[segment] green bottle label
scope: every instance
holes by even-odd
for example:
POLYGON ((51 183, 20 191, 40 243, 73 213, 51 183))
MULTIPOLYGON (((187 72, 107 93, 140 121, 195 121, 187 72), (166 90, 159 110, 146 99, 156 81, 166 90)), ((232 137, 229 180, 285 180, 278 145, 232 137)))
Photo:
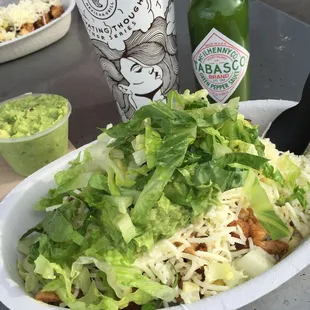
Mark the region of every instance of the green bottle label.
POLYGON ((206 36, 197 47, 193 53, 192 57, 194 70, 197 79, 202 87, 208 90, 210 96, 217 102, 225 103, 230 96, 232 95, 239 85, 246 73, 250 56, 249 52, 244 48, 224 35, 220 32, 213 28, 206 36))

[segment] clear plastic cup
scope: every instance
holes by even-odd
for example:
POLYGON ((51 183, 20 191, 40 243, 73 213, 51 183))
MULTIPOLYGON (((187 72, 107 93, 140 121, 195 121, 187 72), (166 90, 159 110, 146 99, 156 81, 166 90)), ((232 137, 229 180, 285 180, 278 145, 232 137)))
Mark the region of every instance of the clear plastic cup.
MULTIPOLYGON (((58 122, 49 128, 33 135, 19 138, 0 138, 0 154, 16 173, 22 176, 28 176, 53 161, 67 154, 68 150, 68 128, 69 118, 72 109, 68 100, 68 113, 58 122)), ((28 93, 5 101, 0 104, 1 105, 14 100, 29 96, 29 95, 36 96, 45 95, 43 94, 34 94, 28 93)))

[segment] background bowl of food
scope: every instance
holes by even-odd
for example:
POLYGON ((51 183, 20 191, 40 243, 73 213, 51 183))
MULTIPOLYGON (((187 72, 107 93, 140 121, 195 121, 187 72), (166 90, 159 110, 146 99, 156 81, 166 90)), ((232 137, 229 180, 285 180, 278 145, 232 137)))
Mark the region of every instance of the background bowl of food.
MULTIPOLYGON (((271 224, 263 229, 249 210, 237 219, 241 223, 256 228, 265 235, 257 241, 262 243, 256 247, 255 234, 247 246, 245 240, 239 249, 232 249, 227 245, 219 245, 227 255, 237 255, 235 265, 226 264, 228 256, 210 251, 223 232, 236 241, 245 231, 235 223, 231 224, 233 213, 227 206, 232 203, 237 210, 238 190, 224 193, 222 207, 208 213, 209 220, 203 224, 199 222, 180 230, 169 239, 157 244, 150 252, 135 261, 135 267, 126 265, 117 253, 112 251, 106 258, 115 268, 97 259, 97 250, 106 246, 107 241, 102 234, 96 235, 96 217, 87 217, 92 223, 90 229, 83 233, 78 223, 90 212, 81 202, 81 191, 76 189, 89 185, 95 193, 118 192, 114 198, 104 196, 111 204, 107 214, 99 219, 106 221, 109 217, 112 222, 106 222, 107 227, 115 232, 112 223, 115 219, 122 232, 126 231, 121 238, 120 232, 113 236, 119 241, 124 237, 127 243, 131 234, 135 235, 126 208, 138 201, 128 200, 128 195, 134 195, 135 191, 123 189, 119 192, 116 184, 125 180, 108 181, 99 171, 113 166, 116 170, 122 167, 121 162, 129 146, 122 148, 122 137, 128 134, 125 124, 110 131, 114 137, 102 135, 97 142, 83 147, 50 164, 29 177, 14 189, 0 204, 0 300, 11 310, 19 309, 22 304, 24 310, 40 310, 73 304, 71 309, 85 309, 85 305, 97 306, 101 295, 101 307, 105 309, 125 308, 131 302, 150 303, 154 296, 160 296, 164 301, 160 307, 174 306, 173 309, 203 310, 207 308, 220 310, 237 309, 270 292, 292 277, 309 264, 310 241, 306 239, 310 232, 310 219, 308 211, 303 211, 300 205, 294 209, 295 202, 289 203, 280 219, 272 212, 259 220, 271 224), (17 269, 18 252, 17 247, 20 237, 35 226, 28 234, 36 231, 40 236, 40 247, 30 253, 28 242, 20 244, 19 250, 29 257, 37 257, 34 271, 33 262, 21 260, 17 269), (64 266, 61 258, 65 251, 69 261, 83 239, 92 236, 99 242, 88 250, 88 256, 79 257, 68 270, 64 266), (43 277, 47 291, 56 291, 60 296, 40 291, 36 294, 37 299, 50 305, 36 301, 33 294, 27 294, 25 290, 32 290, 37 284, 37 278, 31 278, 34 272, 43 277), (223 220, 230 224, 222 231, 209 231, 209 235, 204 236, 202 230, 208 221, 218 222, 219 229, 223 220), (42 200, 37 204, 41 197, 46 196, 49 190, 56 187, 54 176, 57 172, 58 194, 64 193, 60 200, 42 200), (66 242, 69 234, 73 241, 72 248, 58 248, 59 242, 66 242), (38 256, 36 250, 56 256, 52 264, 42 256, 38 256), (44 234, 50 235, 57 241, 52 248, 48 248, 44 234), (203 262, 220 259, 219 264, 214 262, 201 271, 197 266, 203 262), (296 236, 282 225, 286 222, 300 232, 296 236), (182 274, 182 278, 168 278, 176 269, 182 274), (276 228, 271 239, 265 233, 272 227, 276 228), (104 148, 117 140, 118 149, 104 148), (81 175, 74 183, 70 176, 77 172, 81 175), (65 225, 74 212, 75 220, 69 226, 65 225), (286 256, 281 255, 290 247, 295 249, 286 256), (178 298, 172 303, 167 302, 175 293, 178 298), (186 301, 186 306, 175 305, 180 300, 186 301), (274 245, 273 254, 269 253, 268 245, 274 245), (51 225, 62 218, 61 226, 51 225), (90 147, 91 160, 85 149, 90 147), (110 211, 118 213, 116 217, 111 217, 110 211), (58 173, 72 166, 69 172, 58 173), (117 198, 119 210, 114 209, 117 198), (234 267, 242 268, 235 274, 234 267), (34 211, 34 205, 43 212, 34 211), (229 281, 238 279, 238 285, 229 281), (81 151, 84 155, 75 160, 81 151), (56 211, 64 206, 66 211, 56 211), (282 237, 286 229, 288 237, 282 237), (41 225, 36 225, 48 216, 41 225), (281 240, 273 242, 279 235, 281 240), (103 274, 109 275, 102 281, 103 274), (198 249, 196 242, 201 242, 198 249), (102 292, 107 295, 103 299, 102 292), (186 258, 180 262, 180 257, 186 258)), ((272 100, 259 100, 240 103, 240 112, 254 124, 261 125, 260 134, 283 111, 295 105, 295 102, 272 100)), ((138 136, 132 141, 134 161, 139 164, 127 168, 146 173, 140 170, 144 151, 140 146, 146 144, 146 137, 138 136)), ((257 193, 263 193, 265 203, 275 184, 259 176, 263 186, 257 187, 258 183, 251 183, 257 190, 250 199, 254 199, 257 193)), ((246 147, 249 155, 243 164, 247 165, 249 159, 262 161, 255 156, 253 146, 242 143, 237 147, 246 147)), ((233 105, 218 116, 236 120, 233 105)), ((251 134, 255 131, 241 116, 236 130, 242 126, 251 134)), ((163 217, 160 224, 170 229, 177 219, 163 217)), ((168 200, 164 198, 159 202, 164 212, 171 211, 168 200)), ((135 224, 145 220, 134 210, 130 215, 135 224)), ((271 145, 268 150, 272 159, 281 157, 271 145)), ((275 171, 268 169, 262 173, 279 180, 275 171)), ((178 127, 177 135, 190 128, 188 117, 185 127, 178 127)), ((138 244, 148 245, 146 236, 136 240, 138 244)), ((284 157, 280 164, 296 167, 284 157)), ((91 202, 88 195, 87 203, 96 205, 97 195, 91 202)), ((155 117, 161 113, 155 108, 150 115, 155 117)), ((163 153, 161 161, 170 160, 164 155, 180 155, 163 153)), ((219 118, 208 118, 208 122, 219 122, 219 118)), ((153 131, 151 135, 155 142, 159 136, 153 131)), ((239 171, 238 164, 227 171, 239 171)), ((35 235, 29 242, 33 244, 38 242, 35 235)), ((98 210, 106 207, 97 201, 98 210)), ((310 169, 308 165, 304 172, 308 176, 310 169)), ((187 185, 191 186, 193 179, 187 179, 187 185)), ((228 149, 220 147, 217 151, 223 152, 228 149)), ((178 116, 183 117, 183 112, 175 112, 178 116)), ((197 110, 193 115, 199 119, 199 114, 197 110)), ((172 201, 174 192, 170 190, 170 196, 172 201)), ((180 168, 186 178, 188 173, 180 168)), ((208 176, 201 174, 199 180, 208 176)), ((302 162, 308 162, 306 158, 301 158, 302 162)), ((211 129, 208 134, 216 134, 211 129)), ((264 212, 268 209, 264 202, 264 212)), ((107 255, 105 250, 99 255, 107 255)), ((151 126, 146 120, 145 126, 151 126)), ((153 185, 159 186, 161 181, 153 185)), ((200 125, 204 126, 200 118, 200 125)), ((169 123, 162 124, 169 127, 169 123)))
POLYGON ((75 0, 50 0, 46 1, 42 0, 5 0, 1 1, 0 14, 0 63, 2 63, 19 58, 37 51, 61 39, 69 30, 71 23, 71 13, 75 5, 75 0))

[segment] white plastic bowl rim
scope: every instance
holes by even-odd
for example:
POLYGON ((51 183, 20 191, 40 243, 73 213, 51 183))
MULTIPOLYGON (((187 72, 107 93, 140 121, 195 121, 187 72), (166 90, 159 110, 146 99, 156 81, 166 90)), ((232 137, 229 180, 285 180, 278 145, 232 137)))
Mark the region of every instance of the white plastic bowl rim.
MULTIPOLYGON (((33 310, 58 309, 38 302, 26 294, 16 271, 16 260, 18 256, 16 247, 19 237, 28 229, 38 222, 43 215, 38 212, 33 212, 32 207, 39 198, 47 193, 47 190, 55 185, 53 175, 57 172, 68 167, 68 162, 72 160, 90 144, 74 151, 43 168, 20 183, 0 204, 0 299, 11 310, 33 310)), ((181 305, 170 308, 176 310, 203 310, 207 309, 226 310, 235 310, 255 300, 272 291, 294 276, 310 263, 310 240, 304 240, 290 255, 267 272, 241 285, 230 290, 189 305, 181 305)), ((295 105, 297 102, 276 100, 258 100, 240 103, 240 112, 255 123, 260 125, 260 134, 264 131, 272 120, 276 118, 282 111, 295 105)))

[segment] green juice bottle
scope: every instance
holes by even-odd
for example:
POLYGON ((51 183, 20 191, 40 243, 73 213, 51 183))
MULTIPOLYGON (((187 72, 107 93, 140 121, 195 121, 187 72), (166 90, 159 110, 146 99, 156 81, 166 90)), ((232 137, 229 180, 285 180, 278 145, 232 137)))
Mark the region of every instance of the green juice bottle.
POLYGON ((204 88, 208 90, 210 102, 217 102, 226 103, 230 98, 239 97, 241 101, 248 100, 250 95, 250 79, 248 66, 250 54, 249 53, 249 31, 248 0, 192 0, 188 12, 188 20, 192 51, 192 60, 198 88, 204 88))

